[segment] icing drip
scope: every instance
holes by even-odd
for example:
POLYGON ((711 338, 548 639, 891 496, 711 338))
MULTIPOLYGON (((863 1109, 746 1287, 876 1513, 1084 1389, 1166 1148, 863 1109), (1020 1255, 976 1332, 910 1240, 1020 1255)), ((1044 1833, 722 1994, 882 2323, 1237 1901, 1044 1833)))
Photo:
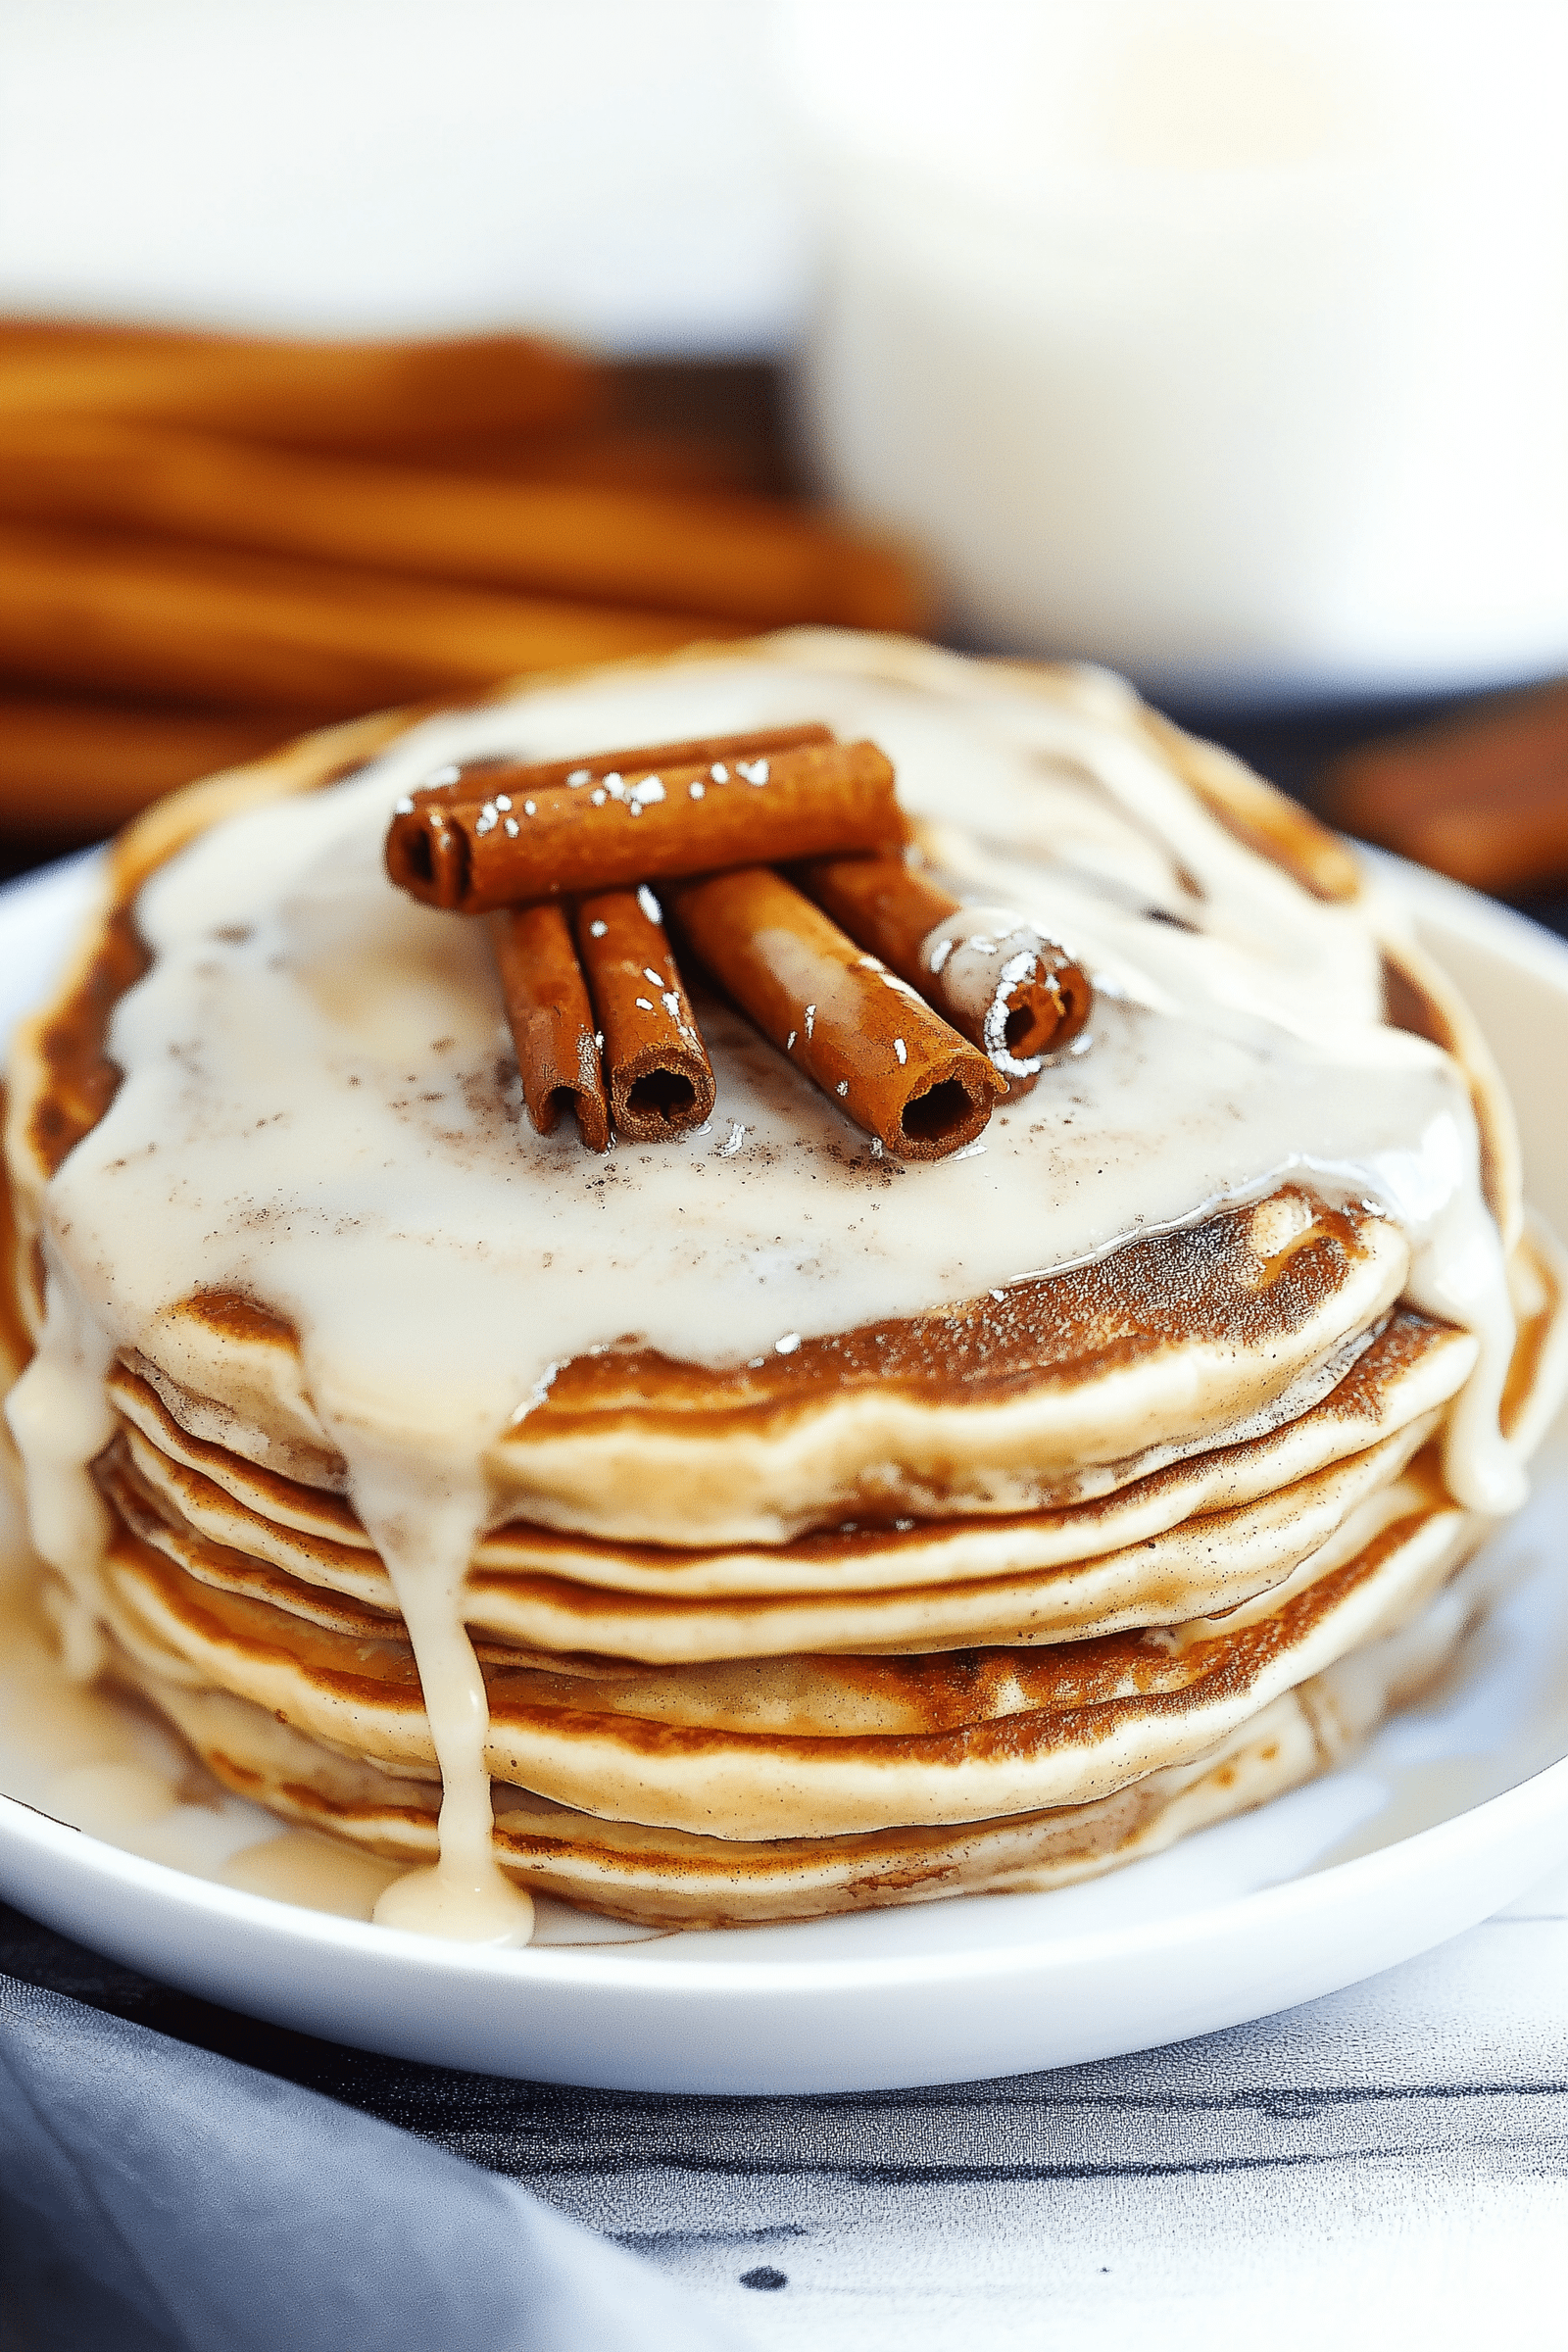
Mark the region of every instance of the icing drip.
POLYGON ((1475 1132, 1452 1116, 1435 1122, 1423 1137, 1420 1153, 1383 1155, 1376 1166, 1384 1201, 1416 1243, 1405 1295, 1420 1309, 1472 1331, 1481 1347, 1477 1364, 1449 1414, 1445 1436, 1445 1479, 1454 1498, 1469 1508, 1491 1514, 1511 1513, 1525 1501, 1528 1482, 1521 1462, 1500 1432, 1498 1414, 1515 1342, 1515 1320, 1498 1231, 1466 1171, 1474 1169, 1475 1132))
POLYGON ((357 1506, 384 1560, 412 1642, 442 1782, 439 1863, 404 1874, 380 1894, 372 1915, 377 1923, 465 1940, 526 1943, 534 1925, 532 1900, 506 1878, 494 1859, 492 1798, 486 1756, 489 1717, 482 1672, 464 1624, 463 1592, 469 1559, 483 1525, 486 1498, 479 1483, 460 1483, 454 1493, 414 1499, 406 1475, 351 1457, 351 1484, 357 1506))
POLYGON ((57 1613, 66 1666, 73 1680, 90 1681, 104 1662, 98 1599, 99 1565, 108 1534, 108 1511, 88 1466, 114 1436, 116 1424, 104 1386, 114 1356, 113 1342, 85 1304, 77 1285, 49 1237, 45 1235, 46 1318, 36 1354, 5 1399, 6 1413, 24 1467, 29 1533, 35 1551, 61 1578, 69 1603, 57 1613))
POLYGON ((64 1163, 44 1201, 49 1305, 43 1347, 9 1408, 27 1469, 36 1540, 90 1614, 104 1513, 85 1467, 111 1434, 102 1377, 117 1348, 157 1349, 169 1308, 200 1291, 242 1293, 288 1319, 300 1337, 309 1410, 348 1463, 350 1496, 385 1558, 415 1648, 444 1783, 440 1870, 400 1879, 376 1906, 382 1922, 483 1937, 524 1936, 529 1909, 493 1864, 483 1682, 463 1623, 462 1580, 493 1500, 484 1481, 491 1448, 564 1363, 624 1338, 699 1364, 740 1363, 805 1339, 922 1312, 1069 1265, 1299 1176, 1327 1199, 1376 1201, 1412 1241, 1411 1299, 1476 1333, 1480 1358, 1448 1428, 1447 1475, 1459 1499, 1490 1512, 1513 1506, 1523 1479, 1495 1420, 1513 1336, 1498 1236, 1482 1199, 1476 1127, 1463 1073, 1430 1043, 1383 1025, 1379 942, 1365 907, 1319 904, 1224 833, 1145 747, 1104 722, 1119 690, 1090 679, 1053 699, 932 656, 928 692, 859 673, 864 645, 804 637, 774 658, 626 671, 427 721, 337 791, 256 811, 203 838, 151 881, 137 909, 155 963, 118 1008, 110 1048, 126 1076, 107 1114, 64 1163), (385 883, 379 848, 392 806, 443 765, 496 754, 539 758, 813 718, 887 749, 944 884, 983 906, 990 941, 1028 922, 1086 965, 1096 986, 1094 1040, 995 1115, 981 1150, 916 1169, 877 1155, 789 1065, 720 1005, 700 1007, 719 1091, 708 1128, 657 1147, 585 1153, 568 1122, 544 1139, 526 1128, 483 927, 413 905, 385 883))
POLYGON ((486 1754, 490 1719, 483 1676, 465 1623, 464 1591, 469 1561, 492 1511, 478 1460, 482 1441, 494 1433, 478 1417, 456 1361, 429 1358, 432 1392, 416 1423, 390 1446, 383 1435, 387 1404, 374 1360, 330 1351, 324 1333, 305 1327, 305 1371, 316 1407, 348 1468, 348 1492, 387 1569, 412 1646, 442 1784, 439 1860, 396 1879, 377 1899, 372 1916, 378 1924, 465 1940, 517 1944, 530 1940, 533 1904, 503 1873, 494 1857, 492 1796, 486 1754))

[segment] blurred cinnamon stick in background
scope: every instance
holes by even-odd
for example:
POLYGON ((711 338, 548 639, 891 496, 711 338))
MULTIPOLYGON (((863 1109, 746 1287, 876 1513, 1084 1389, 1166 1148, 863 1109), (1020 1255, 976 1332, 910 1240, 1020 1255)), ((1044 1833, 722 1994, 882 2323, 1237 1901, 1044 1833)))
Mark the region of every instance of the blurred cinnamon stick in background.
POLYGON ((917 627, 925 616, 924 598, 897 554, 782 502, 585 484, 487 480, 362 462, 346 463, 99 419, 8 416, 0 410, 0 516, 290 557, 373 570, 769 625, 813 619, 887 628, 917 627))
POLYGON ((1486 699, 1433 722, 1345 753, 1325 768, 1320 779, 1320 810, 1334 825, 1485 891, 1515 896, 1568 881, 1568 679, 1536 689, 1486 699))
POLYGON ((383 451, 465 435, 547 429, 591 418, 607 406, 606 372, 583 355, 535 338, 508 335, 431 341, 331 342, 259 338, 49 320, 0 319, 0 416, 91 416, 136 420, 300 448, 383 451))
POLYGON ((278 741, 279 723, 276 713, 170 709, 104 702, 0 695, 0 805, 6 828, 22 845, 67 838, 92 839, 121 823, 128 801, 148 801, 192 779, 259 757, 278 741))
POLYGON ((376 707, 480 691, 498 679, 809 620, 916 631, 930 622, 929 585, 909 557, 790 498, 768 372, 760 367, 608 366, 529 336, 493 336, 433 343, 324 344, 29 320, 0 321, 0 697, 11 725, 0 751, 0 830, 39 852, 108 830, 161 792, 315 725, 376 707))
POLYGON ((431 580, 141 540, 0 527, 0 667, 7 675, 141 697, 274 708, 280 735, 299 730, 299 713, 344 716, 406 700, 447 693, 471 696, 507 675, 667 650, 702 637, 739 634, 738 624, 564 600, 512 598, 431 580))

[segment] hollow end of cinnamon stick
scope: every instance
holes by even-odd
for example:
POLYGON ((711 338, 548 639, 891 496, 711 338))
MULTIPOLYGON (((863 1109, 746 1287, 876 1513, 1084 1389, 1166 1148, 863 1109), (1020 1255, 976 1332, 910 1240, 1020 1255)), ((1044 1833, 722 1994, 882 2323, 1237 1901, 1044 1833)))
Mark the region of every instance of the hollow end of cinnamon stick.
POLYGON ((1080 966, 1025 923, 998 939, 983 935, 961 940, 934 972, 925 956, 924 992, 953 1024, 984 1052, 1015 1099, 1031 1091, 1041 1077, 1046 1057, 1061 1053, 1083 1029, 1093 1003, 1093 986, 1080 966))
POLYGON ((988 1123, 997 1101, 997 1090, 979 1085, 971 1068, 965 1064, 928 1086, 922 1093, 910 1097, 899 1112, 897 1135, 880 1134, 885 1148, 910 1159, 936 1159, 949 1155, 978 1138, 988 1123))
POLYGON ((385 867, 392 883, 425 904, 455 911, 462 906, 468 885, 467 838, 462 827, 452 822, 447 808, 434 798, 419 807, 401 805, 389 827, 385 847, 385 867))
POLYGON ((1037 985, 1012 991, 1004 1002, 1004 1015, 1001 1025, 1003 1046, 1011 1057, 1022 1059, 1038 1057, 1047 1052, 1061 1022, 1061 1005, 1054 993, 1037 985))
POLYGON ((1020 916, 997 912, 994 942, 944 941, 945 927, 963 912, 962 904, 928 876, 890 856, 812 860, 799 868, 802 887, 855 941, 913 985, 959 1033, 988 1054, 1016 1097, 1037 1083, 1041 1058, 1065 1047, 1082 1029, 1092 1003, 1092 987, 1082 969, 1020 916), (934 944, 947 948, 942 961, 934 964, 929 953, 934 944), (975 948, 991 959, 979 972, 975 968, 975 948))
POLYGON ((659 1142, 701 1125, 711 1115, 716 1091, 712 1072, 706 1055, 688 1048, 650 1048, 614 1068, 612 1074, 611 1108, 615 1131, 625 1142, 659 1142))
POLYGON ((902 1159, 933 1160, 950 1155, 978 1138, 1007 1086, 985 1054, 956 1032, 908 984, 859 946, 776 871, 754 866, 675 885, 667 895, 684 936, 707 968, 769 1040, 850 1118, 902 1159))
MULTIPOLYGON (((1079 966, 1066 957, 1050 964, 1043 954, 1034 972, 1000 995, 978 1042, 992 1052, 1004 1073, 1014 1078, 1013 1092, 1036 1081, 1038 1070, 1020 1080, 1007 1067, 1009 1062, 1026 1063, 1062 1051, 1083 1029, 1093 1003, 1093 986, 1079 966)), ((949 1017, 969 1035, 968 1023, 949 1010, 949 1017)))
POLYGON ((577 945, 602 1040, 602 1057, 614 1130, 621 1140, 632 1143, 665 1141, 703 1124, 711 1113, 717 1087, 657 902, 647 887, 597 893, 579 902, 574 922, 577 945))
POLYGON ((566 1109, 574 1113, 583 1145, 597 1152, 609 1150, 610 1118, 591 1004, 564 909, 548 903, 512 912, 497 925, 493 934, 506 1009, 515 1046, 526 1107, 536 1132, 549 1135, 566 1109))

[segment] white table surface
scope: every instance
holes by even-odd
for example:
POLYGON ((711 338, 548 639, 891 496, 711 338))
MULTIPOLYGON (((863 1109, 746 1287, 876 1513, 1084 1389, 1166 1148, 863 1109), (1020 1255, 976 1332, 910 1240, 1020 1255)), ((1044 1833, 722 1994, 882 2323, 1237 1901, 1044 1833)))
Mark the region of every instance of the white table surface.
POLYGON ((1052 2074, 869 2096, 701 2100, 533 2085, 373 2058, 234 2018, 136 1978, 0 1913, 0 1965, 366 2107, 499 2171, 676 2275, 732 2323, 739 2342, 815 2352, 1046 2352, 1092 2343, 1096 2352, 1220 2352, 1241 2344, 1284 2352, 1392 2345, 1471 2352, 1496 2335, 1513 2352, 1568 2342, 1568 1873, 1564 1869, 1479 1929, 1414 1962, 1320 2002, 1200 2040, 1052 2074))
POLYGON ((1213 2037, 1048 2076, 856 2099, 662 2102, 558 2092, 526 2137, 498 2118, 455 2114, 437 2132, 447 2145, 507 2170, 578 2219, 635 2245, 743 2322, 758 2344, 829 2352, 935 2352, 962 2344, 1008 2352, 1092 2340, 1098 2352, 1240 2344, 1472 2346, 1502 2327, 1510 2346, 1568 2343, 1568 1870, 1455 1942, 1348 1992, 1213 2037), (742 2274, 761 2268, 786 2276, 786 2287, 744 2290, 742 2274))

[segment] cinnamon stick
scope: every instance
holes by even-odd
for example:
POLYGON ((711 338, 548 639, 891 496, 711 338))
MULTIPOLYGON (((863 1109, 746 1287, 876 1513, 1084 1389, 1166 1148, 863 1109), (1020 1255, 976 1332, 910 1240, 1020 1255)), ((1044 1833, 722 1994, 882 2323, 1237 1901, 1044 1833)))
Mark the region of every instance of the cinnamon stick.
POLYGON ((488 759, 453 763, 440 771, 439 777, 409 796, 416 808, 436 800, 445 806, 467 799, 483 803, 505 793, 514 802, 530 793, 567 784, 573 789, 591 788, 610 774, 639 776, 676 766, 707 766, 770 752, 834 742, 832 730, 818 721, 723 736, 713 736, 579 755, 554 760, 526 762, 488 759))
POLYGON ((1083 1028, 1093 1003, 1093 988, 1082 968, 1025 918, 1003 908, 967 907, 922 873, 895 859, 862 858, 812 861, 801 871, 805 890, 857 943, 878 956, 924 995, 952 1025, 985 1053, 1017 1095, 1037 1081, 1046 1055, 1063 1050, 1083 1028))
POLYGON ((614 1128, 619 1137, 629 1142, 660 1141, 702 1124, 712 1111, 715 1079, 664 928, 659 902, 646 885, 639 889, 603 892, 584 899, 576 909, 575 934, 598 1023, 614 1128))
POLYGON ((275 708, 315 719, 414 699, 485 690, 509 674, 595 662, 734 633, 731 626, 703 619, 514 597, 272 559, 6 528, 0 530, 0 667, 12 677, 139 696, 275 708))
POLYGON ((567 483, 497 481, 266 449, 112 418, 6 414, 0 405, 0 514, 10 519, 124 532, 651 610, 703 612, 766 625, 815 620, 883 629, 919 629, 932 616, 926 584, 906 558, 840 524, 778 501, 567 483))
POLYGON ((665 895, 683 935, 707 967, 778 1049, 886 1150, 908 1159, 934 1160, 965 1147, 981 1134, 1006 1085, 988 1058, 940 1019, 909 985, 866 954, 802 894, 769 867, 752 866, 673 886, 665 895))
POLYGON ((564 910, 557 904, 541 904, 508 914, 497 928, 495 938, 497 961, 529 1116, 537 1133, 549 1134, 564 1108, 573 1109, 584 1145, 603 1152, 610 1143, 609 1114, 590 1000, 564 910))
POLYGON ((397 453, 397 458, 442 473, 525 482, 565 482, 633 489, 654 489, 716 496, 732 493, 769 494, 778 488, 778 468, 763 446, 733 437, 654 429, 611 421, 548 432, 435 438, 397 453))
POLYGON ((874 744, 808 746, 742 760, 677 765, 650 774, 612 775, 579 790, 559 786, 520 796, 499 792, 485 802, 404 801, 396 811, 386 840, 386 866, 392 880, 424 903, 472 915, 538 898, 616 887, 762 860, 789 860, 838 851, 875 848, 903 838, 892 765, 874 744))
POLYGON ((608 373, 580 354, 534 338, 511 335, 385 342, 308 341, 19 319, 0 322, 0 415, 121 417, 244 436, 265 443, 345 449, 393 449, 441 437, 559 428, 590 419, 607 402, 608 373))
POLYGON ((1486 891, 1520 892, 1544 888, 1568 876, 1568 681, 1558 680, 1544 686, 1485 698, 1419 728, 1376 740, 1340 756, 1322 774, 1324 814, 1347 830, 1486 891))
POLYGON ((259 757, 291 732, 291 723, 274 713, 169 710, 117 704, 6 695, 0 698, 0 824, 13 835, 85 840, 112 831, 157 797, 192 780, 259 757))

